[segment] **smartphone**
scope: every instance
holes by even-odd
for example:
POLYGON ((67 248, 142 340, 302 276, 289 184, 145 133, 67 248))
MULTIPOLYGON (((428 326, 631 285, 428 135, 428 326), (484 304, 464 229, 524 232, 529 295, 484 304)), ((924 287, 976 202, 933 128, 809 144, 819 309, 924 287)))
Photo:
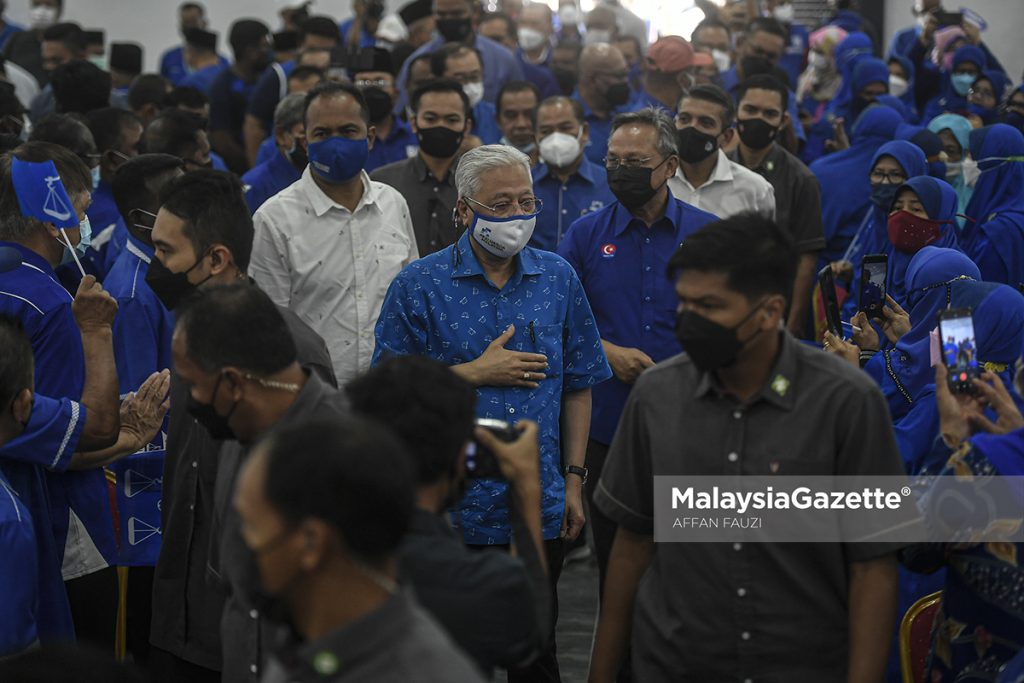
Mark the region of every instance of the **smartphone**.
POLYGON ((864 256, 861 266, 861 285, 859 301, 861 310, 871 319, 883 319, 882 309, 885 302, 886 292, 887 265, 888 259, 887 254, 873 254, 864 256))
POLYGON ((838 337, 842 337, 840 317, 838 302, 834 282, 832 270, 830 265, 827 265, 818 272, 818 281, 821 292, 825 310, 825 314, 828 330, 838 337))
MULTIPOLYGON (((470 444, 467 454, 465 469, 467 478, 474 479, 504 479, 495 454, 481 443, 475 441, 470 444)), ((513 442, 519 437, 520 431, 510 424, 502 420, 479 418, 475 422, 476 426, 486 429, 503 442, 513 442)))
POLYGON ((943 361, 948 371, 948 383, 952 393, 971 393, 975 391, 972 381, 980 375, 977 357, 977 343, 975 336, 971 308, 941 310, 938 315, 938 330, 943 361))

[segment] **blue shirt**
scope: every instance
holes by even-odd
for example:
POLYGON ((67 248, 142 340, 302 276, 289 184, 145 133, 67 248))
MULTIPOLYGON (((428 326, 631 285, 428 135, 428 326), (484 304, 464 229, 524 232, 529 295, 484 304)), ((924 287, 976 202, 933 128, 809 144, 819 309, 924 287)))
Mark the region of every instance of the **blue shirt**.
MULTIPOLYGON (((85 366, 81 335, 71 310, 72 296, 57 282, 55 272, 39 254, 18 244, 0 243, 21 251, 23 261, 21 266, 0 275, 0 313, 20 320, 31 343, 35 361, 35 391, 45 396, 79 401, 84 388, 85 366)), ((82 522, 92 541, 107 562, 112 562, 115 554, 115 545, 109 496, 105 476, 101 469, 47 473, 53 534, 63 556, 71 510, 82 522)))
POLYGON ((561 95, 562 92, 556 80, 549 69, 546 65, 537 65, 527 62, 521 49, 515 53, 516 59, 519 64, 524 76, 524 79, 532 83, 537 87, 541 94, 541 100, 554 96, 561 95))
POLYGON ((419 148, 418 138, 412 131, 410 125, 397 116, 393 116, 393 120, 390 135, 386 138, 377 137, 369 153, 364 170, 369 173, 378 168, 387 164, 403 160, 415 155, 419 148))
POLYGON ((86 253, 86 259, 92 261, 98 279, 103 281, 127 242, 128 233, 113 196, 111 184, 101 180, 92 194, 92 202, 86 212, 93 232, 91 244, 86 253))
POLYGON ((788 44, 778 62, 778 67, 784 71, 790 79, 788 85, 791 89, 796 85, 804 67, 805 56, 809 47, 809 32, 806 26, 795 23, 788 25, 789 35, 788 44))
POLYGON ((634 110, 633 101, 612 111, 607 118, 599 118, 580 96, 578 91, 574 91, 571 98, 579 102, 583 109, 585 119, 589 125, 589 143, 585 149, 585 156, 595 164, 602 165, 607 154, 608 143, 611 133, 611 126, 615 115, 634 110))
POLYGON ((27 509, 0 471, 0 547, 4 548, 0 556, 0 583, 4 588, 4 617, 0 624, 0 658, 20 653, 38 641, 37 610, 39 595, 38 579, 34 563, 25 561, 36 554, 36 541, 31 518, 27 509))
POLYGON ((252 116, 259 120, 266 132, 272 136, 274 112, 277 104, 287 93, 287 79, 297 64, 293 60, 283 63, 274 63, 261 75, 249 99, 247 114, 252 116))
MULTIPOLYGON (((640 349, 657 363, 682 351, 674 332, 678 302, 673 281, 666 273, 669 260, 687 236, 719 218, 672 197, 670 192, 665 215, 649 228, 617 202, 577 220, 559 245, 558 252, 574 267, 592 304, 596 320, 603 339, 620 346, 640 349)), ((631 387, 614 377, 609 381, 595 387, 592 396, 591 439, 610 445, 631 387)))
POLYGON ((275 136, 271 134, 261 142, 257 152, 256 165, 261 164, 270 160, 278 154, 278 150, 275 136))
POLYGON ((473 125, 472 134, 477 135, 481 140, 483 144, 498 144, 502 138, 502 134, 498 124, 495 106, 489 102, 482 100, 472 110, 473 125))
POLYGON ((242 182, 245 187, 245 198, 252 214, 268 199, 298 180, 301 174, 284 154, 275 149, 275 155, 267 161, 260 164, 249 170, 242 178, 242 182))
POLYGON ((669 117, 674 119, 676 115, 676 111, 655 98, 645 91, 641 90, 636 95, 634 99, 634 109, 638 109, 648 107, 654 107, 666 113, 669 117))
POLYGON ((534 193, 543 203, 543 210, 537 217, 537 223, 529 245, 536 248, 553 251, 574 221, 585 215, 599 210, 616 201, 608 186, 606 169, 592 162, 584 155, 578 169, 564 184, 552 173, 546 164, 541 163, 533 168, 534 193))
POLYGON ((67 469, 86 423, 86 408, 68 399, 57 400, 36 394, 29 420, 22 434, 6 443, 0 451, 0 470, 18 496, 31 518, 34 532, 34 548, 29 554, 19 556, 22 562, 33 569, 38 581, 38 605, 35 613, 39 639, 44 643, 71 641, 74 637, 74 627, 61 569, 63 541, 59 547, 53 532, 54 513, 51 507, 47 472, 61 472, 67 469))
MULTIPOLYGON (((185 63, 183 47, 179 46, 168 50, 162 55, 160 62, 160 74, 170 81, 175 86, 183 85, 183 82, 191 72, 185 63)), ((218 55, 218 61, 221 66, 228 66, 229 62, 226 57, 222 55, 218 55)))
POLYGON ((213 65, 208 66, 193 72, 184 78, 180 85, 182 87, 190 87, 195 88, 208 95, 212 84, 216 77, 226 68, 225 64, 218 63, 213 65))
MULTIPOLYGON (((355 21, 353 17, 344 21, 339 24, 339 32, 341 40, 341 45, 349 46, 348 38, 350 30, 355 21)), ((374 47, 376 44, 376 40, 373 34, 369 33, 366 29, 365 24, 360 33, 359 48, 374 47)))
MULTIPOLYGON (((481 53, 485 88, 484 100, 494 103, 503 84, 510 80, 523 80, 523 73, 519 63, 511 51, 500 44, 478 34, 475 39, 475 47, 481 53)), ((396 81, 401 91, 395 107, 396 114, 400 112, 406 107, 408 94, 405 90, 409 65, 414 58, 434 51, 445 44, 444 38, 438 36, 412 53, 404 63, 396 81)))
POLYGON ((210 115, 209 128, 211 132, 230 131, 240 142, 242 128, 250 96, 257 83, 256 79, 247 82, 237 76, 229 69, 224 69, 214 77, 208 92, 210 103, 210 115))
MULTIPOLYGON (((478 387, 477 416, 514 422, 526 417, 539 423, 543 538, 558 538, 565 502, 560 446, 560 419, 562 394, 592 387, 611 376, 598 331, 581 283, 567 262, 555 254, 527 247, 517 255, 515 275, 500 290, 487 279, 465 233, 455 244, 411 263, 399 273, 388 289, 377 324, 374 363, 390 354, 420 354, 453 366, 475 360, 512 323, 516 330, 506 349, 544 354, 548 357, 547 376, 537 389, 489 386, 478 387)), ((507 502, 507 484, 495 481, 473 480, 457 512, 466 544, 503 544, 511 541, 507 502)))
MULTIPOLYGON (((806 141, 806 136, 798 115, 798 105, 796 95, 790 87, 789 92, 787 110, 790 116, 796 137, 802 141, 806 141)), ((721 87, 731 94, 735 101, 738 94, 740 82, 735 65, 730 68, 719 75, 721 87)))
MULTIPOLYGON (((174 318, 144 280, 153 256, 153 248, 130 236, 126 248, 118 258, 103 285, 118 302, 118 310, 113 327, 113 342, 121 396, 137 390, 152 373, 172 367, 171 346, 174 318)), ((110 465, 116 477, 117 502, 121 520, 118 564, 122 566, 154 566, 160 550, 160 531, 162 482, 166 424, 154 440, 139 451, 110 465)))
POLYGON ((0 31, 0 52, 5 48, 7 43, 13 35, 24 31, 24 28, 19 25, 12 23, 5 18, 4 21, 5 25, 2 31, 0 31))

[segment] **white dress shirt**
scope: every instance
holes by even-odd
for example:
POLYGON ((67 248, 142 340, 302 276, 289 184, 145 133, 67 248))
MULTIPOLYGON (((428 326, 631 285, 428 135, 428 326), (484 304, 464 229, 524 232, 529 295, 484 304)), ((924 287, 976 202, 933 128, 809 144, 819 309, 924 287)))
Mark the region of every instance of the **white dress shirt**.
POLYGON ((773 187, 764 177, 731 160, 719 149, 717 163, 709 179, 700 187, 694 188, 685 177, 681 164, 675 176, 668 180, 668 188, 677 199, 722 218, 726 218, 741 212, 753 210, 773 219, 775 215, 775 200, 773 187))
POLYGON ((375 344, 374 330, 386 291, 394 277, 419 255, 406 201, 398 191, 387 185, 371 180, 365 172, 360 172, 365 191, 354 212, 334 202, 318 187, 307 167, 298 181, 265 202, 254 215, 255 234, 249 273, 276 304, 291 309, 326 341, 339 386, 368 369, 375 344))

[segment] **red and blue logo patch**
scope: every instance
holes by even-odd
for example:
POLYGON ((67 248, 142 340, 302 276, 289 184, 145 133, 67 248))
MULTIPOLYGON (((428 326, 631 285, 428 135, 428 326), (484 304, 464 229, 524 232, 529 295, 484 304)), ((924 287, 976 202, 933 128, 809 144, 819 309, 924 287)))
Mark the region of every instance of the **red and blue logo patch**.
POLYGON ((616 246, 612 243, 605 243, 601 248, 601 253, 604 258, 614 258, 616 251, 616 246))

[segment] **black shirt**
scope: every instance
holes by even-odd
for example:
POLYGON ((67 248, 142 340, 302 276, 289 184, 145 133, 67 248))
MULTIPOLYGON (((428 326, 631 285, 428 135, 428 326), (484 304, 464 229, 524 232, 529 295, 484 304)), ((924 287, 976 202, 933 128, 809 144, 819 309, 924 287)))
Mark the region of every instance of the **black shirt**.
MULTIPOLYGON (((820 251, 825 245, 823 232, 820 189, 816 178, 802 161, 777 144, 773 144, 772 149, 759 167, 751 169, 764 177, 773 186, 775 198, 775 216, 777 224, 791 235, 799 252, 803 253, 820 251)), ((743 165, 738 146, 728 157, 732 160, 743 165)))
MULTIPOLYGON (((653 477, 660 475, 903 475, 903 468, 886 404, 877 386, 861 371, 780 331, 782 342, 777 362, 761 392, 743 405, 724 393, 712 374, 700 373, 684 353, 657 365, 641 375, 630 395, 598 484, 594 502, 621 526, 639 534, 653 534, 653 477)), ((635 599, 632 660, 636 679, 645 683, 693 682, 816 683, 845 680, 847 663, 849 564, 893 553, 894 545, 865 543, 656 543, 652 562, 639 585, 635 599)))
MULTIPOLYGON (((153 645, 189 662, 209 669, 221 670, 220 622, 224 603, 224 589, 207 581, 207 569, 213 514, 213 496, 218 467, 218 454, 223 443, 216 440, 184 410, 188 388, 172 373, 171 402, 164 470, 162 502, 162 544, 154 575, 153 588, 153 605, 150 640, 153 645)), ((326 381, 335 384, 330 357, 322 338, 288 309, 279 309, 295 340, 299 362, 305 368, 313 370, 326 381)))
POLYGON ((43 68, 41 49, 41 43, 34 30, 28 30, 12 35, 5 46, 4 51, 4 58, 20 66, 30 73, 38 82, 41 89, 49 83, 49 75, 43 68))
POLYGON ((371 179, 382 182, 395 188, 405 197, 412 221, 420 257, 426 256, 454 243, 461 233, 455 226, 453 215, 458 196, 454 178, 457 162, 453 164, 444 180, 438 180, 431 173, 418 153, 416 156, 380 167, 370 174, 371 179))

